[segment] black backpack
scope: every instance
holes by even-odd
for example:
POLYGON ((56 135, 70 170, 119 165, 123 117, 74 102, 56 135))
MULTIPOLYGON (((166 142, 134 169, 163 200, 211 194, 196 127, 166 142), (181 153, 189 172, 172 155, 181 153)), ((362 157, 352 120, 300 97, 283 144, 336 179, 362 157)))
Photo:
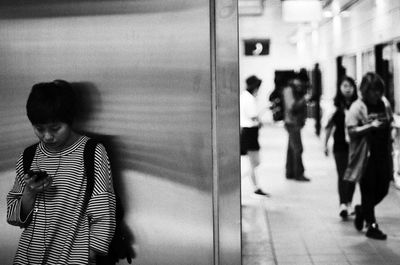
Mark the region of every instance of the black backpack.
MULTIPOLYGON (((121 259, 126 259, 130 265, 135 255, 133 248, 132 250, 131 242, 133 237, 128 228, 123 221, 124 212, 121 201, 116 193, 116 227, 114 235, 109 247, 109 253, 105 256, 97 256, 96 265, 114 265, 121 259)), ((87 184, 84 204, 87 205, 92 194, 94 185, 94 156, 96 147, 99 142, 92 138, 89 138, 85 145, 84 152, 84 166, 87 178, 87 184)), ((23 153, 23 168, 25 173, 29 172, 38 144, 38 142, 26 148, 23 153)))
POLYGON ((282 121, 284 118, 284 105, 282 93, 280 90, 281 89, 275 89, 271 94, 269 98, 269 100, 271 103, 271 104, 270 108, 272 112, 272 116, 274 121, 282 121))

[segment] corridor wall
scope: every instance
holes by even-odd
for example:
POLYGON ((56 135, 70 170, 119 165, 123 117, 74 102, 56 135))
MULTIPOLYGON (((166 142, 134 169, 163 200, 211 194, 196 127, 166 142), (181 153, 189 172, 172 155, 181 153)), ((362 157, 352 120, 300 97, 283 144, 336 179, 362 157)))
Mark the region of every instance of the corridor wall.
MULTIPOLYGON (((320 25, 318 29, 318 50, 314 53, 313 62, 319 62, 323 73, 325 73, 323 80, 324 95, 331 100, 334 97, 336 89, 336 56, 355 56, 357 61, 356 80, 360 84, 362 76, 368 69, 360 69, 363 67, 363 53, 373 53, 374 46, 378 44, 387 43, 400 38, 400 29, 397 24, 398 18, 400 15, 400 2, 393 0, 384 0, 380 1, 370 0, 365 0, 361 1, 356 1, 346 10, 348 15, 340 14, 320 25)), ((313 50, 312 34, 308 34, 306 44, 306 50, 313 50)))

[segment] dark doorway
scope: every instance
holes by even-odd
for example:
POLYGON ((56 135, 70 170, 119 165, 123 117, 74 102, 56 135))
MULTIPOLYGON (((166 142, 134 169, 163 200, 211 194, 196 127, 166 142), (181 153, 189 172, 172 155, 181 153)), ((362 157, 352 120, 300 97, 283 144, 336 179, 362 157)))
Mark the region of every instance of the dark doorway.
POLYGON ((393 61, 392 44, 380 44, 375 46, 374 51, 375 49, 376 73, 381 76, 386 86, 385 96, 391 104, 392 108, 394 108, 394 94, 393 71, 393 61))

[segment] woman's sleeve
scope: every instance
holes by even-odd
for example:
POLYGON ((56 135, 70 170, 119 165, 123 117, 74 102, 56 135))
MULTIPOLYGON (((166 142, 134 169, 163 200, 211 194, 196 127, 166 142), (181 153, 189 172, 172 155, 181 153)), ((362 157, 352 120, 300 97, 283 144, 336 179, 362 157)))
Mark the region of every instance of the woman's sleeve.
POLYGON ((90 248, 100 254, 105 254, 108 252, 108 248, 114 234, 116 223, 115 219, 116 203, 111 173, 111 169, 107 153, 103 145, 98 144, 95 151, 94 170, 94 186, 92 196, 89 202, 87 211, 90 218, 90 248))
POLYGON ((358 105, 357 102, 354 102, 351 106, 348 112, 346 112, 345 120, 345 124, 347 128, 356 126, 360 126, 360 119, 359 114, 360 110, 358 105))
POLYGON ((23 227, 25 227, 29 224, 29 220, 32 214, 32 210, 23 221, 21 219, 21 200, 25 185, 24 178, 23 162, 22 153, 17 161, 16 168, 16 176, 13 187, 9 192, 7 196, 7 222, 12 225, 23 227))
POLYGON ((255 99, 249 94, 242 94, 240 100, 240 106, 243 111, 243 112, 248 119, 252 119, 257 117, 257 108, 255 99))

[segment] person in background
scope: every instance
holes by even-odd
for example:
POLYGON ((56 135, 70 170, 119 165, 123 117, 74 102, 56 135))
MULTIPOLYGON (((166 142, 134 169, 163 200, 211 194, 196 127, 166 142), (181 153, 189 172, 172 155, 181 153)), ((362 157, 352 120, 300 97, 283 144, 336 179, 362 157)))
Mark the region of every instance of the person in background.
POLYGON ((268 196, 270 195, 262 190, 258 185, 256 174, 256 169, 260 163, 259 154, 260 146, 258 140, 259 131, 260 123, 258 117, 258 113, 256 99, 257 94, 260 86, 262 82, 259 78, 253 75, 246 79, 246 90, 241 91, 240 100, 240 125, 241 129, 240 138, 240 147, 241 155, 248 155, 250 161, 251 173, 250 178, 254 187, 254 193, 259 195, 268 196))
POLYGON ((339 214, 345 221, 348 217, 349 213, 352 213, 351 206, 353 196, 355 189, 355 183, 346 181, 343 179, 345 171, 347 167, 349 150, 349 145, 345 136, 345 114, 348 110, 353 102, 358 98, 357 94, 355 81, 350 77, 344 76, 339 83, 334 101, 334 105, 336 109, 332 116, 328 120, 325 130, 325 153, 328 157, 329 151, 328 143, 333 132, 333 153, 336 165, 338 179, 339 209, 339 214))
POLYGON ((362 231, 365 221, 367 229, 366 236, 375 239, 384 240, 388 237, 380 230, 375 218, 375 208, 384 198, 387 194, 389 189, 389 184, 392 178, 391 159, 391 125, 393 118, 392 111, 389 102, 384 96, 385 86, 383 81, 379 75, 375 73, 370 72, 364 75, 360 87, 360 91, 362 98, 357 100, 352 104, 346 117, 346 124, 350 138, 349 155, 349 162, 345 174, 344 179, 350 181, 359 181, 361 194, 361 205, 355 205, 355 216, 354 223, 356 230, 362 231))
POLYGON ((112 178, 108 156, 103 145, 98 143, 95 149, 94 166, 94 185, 92 194, 87 203, 85 199, 87 182, 84 166, 84 150, 88 137, 77 133, 72 128, 76 115, 76 97, 70 84, 62 80, 35 84, 30 93, 26 105, 27 115, 39 142, 34 152, 33 160, 29 167, 30 171, 25 171, 23 153, 19 157, 16 166, 16 175, 14 184, 7 196, 7 220, 10 224, 24 228, 14 260, 14 264, 41 264, 45 265, 60 264, 94 264, 96 257, 107 254, 109 245, 114 234, 115 226, 115 196, 112 184, 112 178))
POLYGON ((304 176, 304 168, 302 158, 303 148, 301 136, 301 130, 304 126, 307 115, 307 109, 305 96, 306 92, 306 84, 307 80, 305 76, 299 73, 294 75, 289 81, 287 86, 283 89, 284 111, 285 112, 284 119, 284 124, 288 134, 288 144, 286 164, 286 179, 293 179, 299 181, 310 181, 310 179, 304 176))
POLYGON ((312 93, 310 101, 314 102, 315 112, 315 132, 317 136, 320 136, 321 126, 321 109, 320 104, 322 93, 322 86, 321 73, 318 62, 316 63, 312 71, 312 93))

